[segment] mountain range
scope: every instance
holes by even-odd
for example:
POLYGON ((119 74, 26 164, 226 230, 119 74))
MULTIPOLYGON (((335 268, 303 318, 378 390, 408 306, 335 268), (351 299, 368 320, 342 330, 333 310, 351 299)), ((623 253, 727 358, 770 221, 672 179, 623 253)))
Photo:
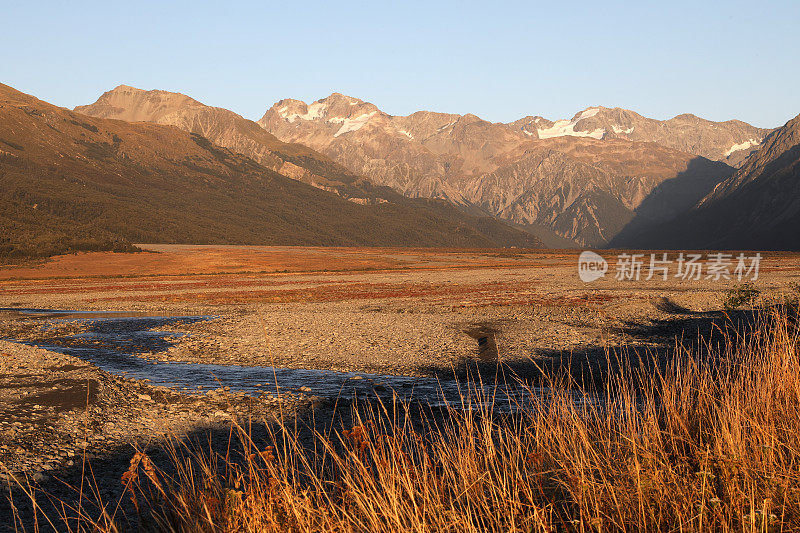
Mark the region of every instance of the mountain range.
POLYGON ((407 116, 393 116, 362 100, 337 93, 311 104, 289 99, 276 102, 257 123, 224 108, 207 106, 183 94, 121 86, 103 94, 95 103, 67 111, 0 85, 0 184, 4 188, 0 225, 8 229, 0 250, 21 252, 26 242, 38 249, 94 247, 125 249, 133 242, 167 242, 352 245, 574 247, 797 248, 793 224, 797 223, 797 118, 777 130, 759 129, 741 121, 713 122, 688 114, 660 122, 621 108, 589 107, 567 119, 554 121, 531 115, 510 123, 493 123, 474 116, 420 111, 407 116))
MULTIPOLYGON (((407 198, 387 188, 374 187, 367 181, 353 176, 332 161, 311 149, 279 141, 252 122, 229 127, 230 138, 249 145, 252 156, 216 144, 201 134, 173 126, 93 117, 61 108, 0 84, 0 256, 46 255, 84 249, 130 250, 133 242, 170 243, 397 246, 532 247, 541 245, 533 236, 489 217, 474 217, 442 201, 407 198), (343 186, 363 181, 377 195, 371 199, 347 198, 292 178, 316 179, 336 180, 339 176, 343 186), (236 134, 248 126, 251 137, 236 134)), ((226 125, 211 117, 212 130, 225 132, 226 125)), ((224 113, 233 123, 239 120, 224 113)))
POLYGON ((576 114, 571 120, 552 121, 532 116, 509 124, 487 122, 474 115, 457 115, 422 111, 402 117, 388 115, 370 103, 337 93, 309 105, 297 100, 282 100, 271 107, 257 124, 274 136, 266 137, 255 129, 255 124, 226 109, 208 107, 184 95, 120 86, 102 95, 94 104, 78 107, 76 111, 98 117, 146 121, 172 125, 206 136, 213 142, 245 154, 283 173, 289 164, 304 167, 291 176, 348 197, 375 202, 376 187, 385 186, 411 198, 439 198, 456 205, 471 215, 491 216, 526 229, 551 246, 605 246, 628 224, 640 225, 665 220, 697 202, 734 171, 726 162, 758 145, 767 131, 736 121, 716 123, 685 115, 661 122, 622 109, 590 108, 576 114), (311 147, 318 155, 314 168, 296 157, 290 160, 273 146, 278 139, 293 146, 311 147))
POLYGON ((526 117, 509 124, 534 138, 550 138, 558 136, 578 136, 599 139, 623 139, 632 141, 651 142, 676 150, 701 156, 711 160, 722 161, 732 166, 739 166, 757 147, 770 130, 755 127, 742 121, 713 122, 687 113, 664 121, 644 117, 633 111, 620 108, 592 107, 575 114, 571 120, 550 121, 541 117, 526 117))
MULTIPOLYGON (((765 159, 761 152, 774 144, 775 131, 758 128, 741 121, 712 122, 687 113, 661 122, 622 108, 591 107, 578 112, 570 119, 552 121, 539 116, 529 116, 510 123, 491 123, 473 115, 457 115, 420 111, 407 116, 391 116, 368 102, 336 93, 310 104, 288 98, 275 103, 258 122, 282 140, 303 143, 335 159, 348 168, 410 196, 441 197, 465 208, 476 209, 537 232, 548 243, 549 235, 540 233, 543 229, 582 246, 676 245, 684 239, 666 241, 655 237, 667 234, 664 226, 680 227, 672 221, 698 209, 704 212, 719 203, 720 194, 738 196, 742 184, 765 169, 752 166, 765 159)), ((746 232, 734 230, 730 238, 722 238, 722 231, 710 231, 716 239, 686 240, 708 246, 783 246, 785 237, 742 239, 746 232)), ((771 210, 765 210, 761 216, 770 221, 771 210)), ((763 200, 754 209, 767 207, 763 200)), ((790 150, 790 141, 780 147, 790 150)), ((782 192, 792 198, 789 188, 782 192)))
POLYGON ((628 234, 620 235, 614 244, 618 245, 645 248, 800 250, 800 114, 783 126, 771 132, 758 148, 734 174, 720 183, 696 205, 664 224, 646 226, 628 234))
POLYGON ((226 109, 207 106, 183 94, 157 90, 146 91, 123 85, 103 94, 94 104, 75 107, 76 112, 99 118, 108 118, 134 122, 147 122, 175 126, 185 131, 201 135, 218 145, 248 156, 263 166, 281 174, 326 190, 335 191, 338 195, 364 203, 381 198, 386 192, 373 187, 371 182, 345 168, 331 159, 301 144, 282 142, 254 122, 226 109))

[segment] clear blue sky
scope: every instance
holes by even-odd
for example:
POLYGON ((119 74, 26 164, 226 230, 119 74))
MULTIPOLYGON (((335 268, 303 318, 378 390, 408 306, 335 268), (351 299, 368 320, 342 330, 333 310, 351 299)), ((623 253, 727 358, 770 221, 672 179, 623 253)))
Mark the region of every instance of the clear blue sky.
POLYGON ((407 114, 419 109, 475 114, 492 121, 510 121, 529 114, 563 119, 590 105, 622 106, 659 119, 689 112, 715 120, 738 118, 763 127, 778 126, 800 113, 800 1, 610 1, 436 2, 214 2, 40 2, 1 0, 0 81, 66 108, 92 102, 103 92, 119 84, 184 92, 208 104, 229 108, 256 120, 278 99, 289 97, 312 101, 337 91, 371 101, 390 114, 407 114))

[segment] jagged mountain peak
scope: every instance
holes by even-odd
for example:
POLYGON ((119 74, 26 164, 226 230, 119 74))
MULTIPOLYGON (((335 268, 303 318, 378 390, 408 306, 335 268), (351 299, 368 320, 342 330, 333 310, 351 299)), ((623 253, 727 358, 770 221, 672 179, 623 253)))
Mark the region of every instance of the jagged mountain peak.
POLYGON ((367 103, 362 100, 351 96, 336 92, 333 92, 327 97, 321 100, 319 100, 331 104, 340 103, 344 103, 348 105, 357 105, 367 103))
POLYGON ((617 107, 592 106, 576 113, 571 119, 560 119, 553 122, 541 117, 525 117, 509 124, 510 127, 532 138, 543 139, 558 137, 588 137, 602 140, 623 139, 634 141, 655 142, 664 146, 715 160, 723 161, 733 166, 740 166, 752 151, 759 145, 770 130, 759 128, 738 120, 715 122, 689 114, 683 114, 664 121, 648 118, 628 109, 617 107))
POLYGON ((294 129, 309 123, 316 123, 335 137, 359 130, 374 119, 388 116, 380 111, 374 104, 339 93, 333 93, 329 96, 308 104, 300 100, 286 99, 279 101, 270 108, 259 121, 260 125, 269 131, 277 123, 290 124, 294 129))
POLYGON ((348 168, 410 196, 442 197, 462 205, 478 205, 490 214, 516 222, 544 224, 562 235, 585 243, 602 244, 662 181, 680 177, 678 187, 659 196, 667 205, 647 208, 662 215, 698 201, 716 184, 733 172, 728 164, 739 164, 768 132, 741 122, 714 123, 695 118, 655 120, 624 108, 591 105, 566 118, 551 120, 541 116, 528 116, 508 124, 490 122, 470 113, 464 115, 419 111, 406 116, 392 116, 367 103, 351 103, 350 97, 333 95, 312 104, 278 105, 272 107, 258 123, 280 139, 312 146, 348 168), (551 198, 563 198, 564 205, 550 206, 551 198), (590 189, 584 197, 574 189, 585 186, 590 189), (552 154, 545 158, 531 158, 529 154, 552 154), (709 176, 697 180, 693 179, 704 171, 709 176), (589 196, 595 200, 579 207, 589 196), (619 214, 624 205, 625 217, 619 214))
POLYGON ((620 240, 617 245, 629 247, 741 249, 769 249, 800 250, 800 234, 797 230, 800 225, 800 115, 766 136, 760 146, 735 173, 720 183, 697 204, 667 223, 651 226, 620 240))
POLYGON ((572 120, 581 120, 585 118, 589 118, 596 115, 600 112, 608 109, 601 106, 589 106, 578 112, 573 115, 572 120))
POLYGON ((772 131, 763 141, 760 146, 733 176, 718 186, 701 204, 710 204, 740 191, 745 184, 770 178, 776 173, 771 167, 781 168, 798 166, 795 156, 787 155, 798 151, 800 144, 800 114, 789 121, 783 126, 772 131))
POLYGON ((367 108, 371 110, 378 110, 377 106, 368 102, 336 92, 330 95, 310 103, 295 99, 283 99, 275 103, 271 109, 277 109, 279 114, 284 118, 291 117, 291 113, 297 110, 304 110, 307 116, 299 117, 308 120, 323 119, 328 116, 350 115, 355 111, 367 108))
POLYGON ((472 113, 462 115, 423 110, 405 116, 388 114, 372 103, 339 93, 332 93, 331 95, 308 104, 300 100, 284 99, 275 103, 258 122, 268 130, 280 128, 279 124, 293 124, 293 131, 298 132, 297 128, 312 123, 319 125, 327 124, 328 133, 333 132, 335 137, 359 130, 365 126, 379 124, 393 134, 398 133, 410 139, 420 140, 452 132, 462 127, 477 125, 484 127, 505 125, 492 123, 472 113), (330 124, 343 124, 347 127, 333 128, 330 124))

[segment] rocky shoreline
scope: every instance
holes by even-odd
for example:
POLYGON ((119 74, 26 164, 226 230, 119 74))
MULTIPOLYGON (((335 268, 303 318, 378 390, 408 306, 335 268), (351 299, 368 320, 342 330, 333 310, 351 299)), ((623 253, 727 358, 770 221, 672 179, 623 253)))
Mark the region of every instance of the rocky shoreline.
MULTIPOLYGON (((24 509, 26 497, 18 490, 31 484, 35 486, 59 485, 98 464, 112 461, 121 468, 136 450, 158 447, 162 443, 202 431, 216 431, 231 427, 231 421, 269 421, 283 415, 292 415, 314 400, 298 393, 266 394, 255 397, 220 388, 207 391, 181 392, 142 381, 111 375, 75 357, 7 341, 0 341, 0 485, 6 493, 16 493, 16 502, 24 509)), ((93 475, 102 496, 111 497, 120 492, 119 476, 93 469, 93 475)), ((6 502, 0 505, 0 515, 12 510, 6 502)), ((30 525, 31 516, 21 516, 21 523, 30 525)))

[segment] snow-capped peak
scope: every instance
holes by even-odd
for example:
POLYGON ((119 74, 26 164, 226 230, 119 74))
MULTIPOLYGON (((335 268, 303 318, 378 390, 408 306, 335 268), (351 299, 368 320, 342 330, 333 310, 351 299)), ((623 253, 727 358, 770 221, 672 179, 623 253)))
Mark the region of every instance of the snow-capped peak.
POLYGON ((575 127, 578 122, 585 119, 593 117, 600 111, 600 107, 593 107, 585 110, 571 120, 559 120, 553 123, 551 127, 537 129, 539 139, 544 139, 564 136, 587 137, 598 139, 602 139, 606 133, 606 129, 598 128, 592 131, 576 131, 575 127))

